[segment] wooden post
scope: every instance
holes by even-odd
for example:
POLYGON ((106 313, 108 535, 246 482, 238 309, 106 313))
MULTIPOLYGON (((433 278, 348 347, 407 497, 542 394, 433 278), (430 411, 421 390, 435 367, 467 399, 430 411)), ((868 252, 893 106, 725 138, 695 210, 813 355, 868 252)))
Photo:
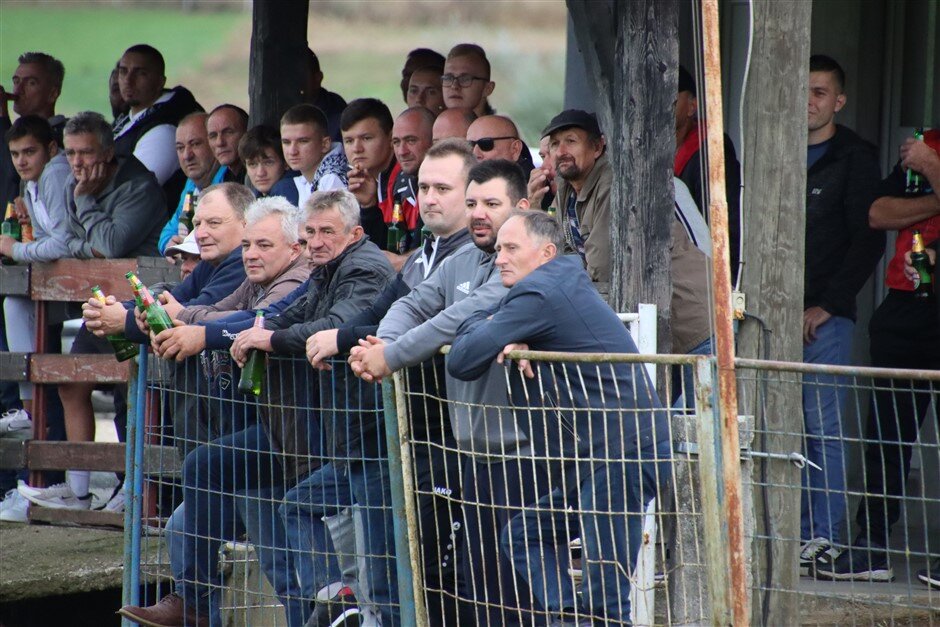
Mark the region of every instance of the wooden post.
MULTIPOLYGON (((765 358, 786 361, 802 361, 802 331, 807 123, 808 64, 812 3, 752 0, 754 34, 744 109, 743 155, 744 205, 743 284, 748 312, 761 318, 770 329, 768 347, 763 345, 759 324, 749 320, 742 325, 737 350, 742 357, 765 358)), ((753 542, 756 588, 772 592, 754 595, 754 624, 790 625, 799 623, 797 598, 800 507, 800 473, 792 464, 762 460, 756 474, 766 486, 766 514, 772 529, 763 529, 763 516, 757 515, 759 536, 775 538, 770 547, 773 566, 769 581, 764 581, 766 543, 753 542)), ((800 385, 773 376, 762 403, 757 402, 754 385, 741 385, 743 413, 756 415, 755 432, 767 431, 754 442, 757 449, 775 453, 801 451, 802 410, 800 385)), ((754 495, 758 509, 763 507, 761 492, 754 495)))
POLYGON ((638 0, 604 3, 588 0, 568 0, 568 6, 591 83, 596 86, 597 115, 608 144, 607 154, 614 172, 611 193, 611 278, 609 302, 617 311, 635 311, 640 302, 656 304, 658 314, 657 329, 659 352, 669 352, 671 347, 670 316, 671 293, 670 268, 670 228, 674 219, 674 192, 672 173, 675 145, 674 105, 678 76, 678 3, 674 0, 638 0))
POLYGON ((254 0, 253 5, 252 33, 250 49, 249 93, 250 105, 250 127, 262 123, 278 127, 280 115, 290 107, 302 102, 301 91, 306 83, 307 57, 307 28, 309 0, 293 0, 286 2, 271 0, 254 0))

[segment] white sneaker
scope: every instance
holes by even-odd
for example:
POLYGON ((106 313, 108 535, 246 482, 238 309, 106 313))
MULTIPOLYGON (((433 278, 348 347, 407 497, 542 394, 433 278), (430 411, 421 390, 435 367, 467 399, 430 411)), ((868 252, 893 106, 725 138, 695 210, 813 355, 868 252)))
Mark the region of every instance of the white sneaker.
POLYGON ((841 552, 830 544, 829 539, 818 537, 809 541, 801 546, 799 569, 800 576, 812 576, 815 572, 815 568, 820 567, 825 567, 832 564, 841 552))
POLYGON ((32 429, 32 421, 29 413, 23 409, 11 409, 0 415, 0 437, 4 437, 14 435, 22 435, 24 431, 29 430, 30 433, 32 429))
MULTIPOLYGON (((29 502, 19 493, 17 489, 11 489, 6 494, 4 498, 0 503, 0 521, 25 523, 28 522, 28 512, 29 502)), ((26 485, 21 479, 18 485, 26 485)))
POLYGON ((113 513, 124 513, 125 509, 126 496, 124 488, 122 486, 111 498, 106 504, 99 509, 102 511, 113 513))
POLYGON ((76 497, 66 482, 42 489, 32 488, 24 485, 17 488, 20 494, 35 505, 54 509, 87 510, 91 508, 91 494, 84 498, 76 497))

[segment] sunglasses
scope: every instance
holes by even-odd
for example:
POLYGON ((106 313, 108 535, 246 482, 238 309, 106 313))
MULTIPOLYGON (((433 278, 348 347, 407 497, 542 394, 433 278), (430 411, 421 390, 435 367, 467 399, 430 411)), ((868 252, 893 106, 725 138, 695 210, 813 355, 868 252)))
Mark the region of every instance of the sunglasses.
POLYGON ((469 140, 471 147, 479 147, 481 151, 486 152, 492 151, 495 146, 495 142, 499 140, 517 140, 518 138, 514 136, 503 136, 501 137, 487 137, 474 140, 469 140))
POLYGON ((455 82, 462 88, 470 87, 473 81, 489 81, 488 78, 479 77, 467 74, 456 75, 450 74, 445 74, 441 76, 442 86, 448 87, 453 86, 455 82))

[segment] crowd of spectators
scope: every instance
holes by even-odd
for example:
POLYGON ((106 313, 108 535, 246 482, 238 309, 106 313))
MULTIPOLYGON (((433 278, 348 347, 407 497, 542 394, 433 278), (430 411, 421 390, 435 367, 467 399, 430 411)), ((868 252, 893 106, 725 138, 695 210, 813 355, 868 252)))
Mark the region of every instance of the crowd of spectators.
MULTIPOLYGON (((170 395, 162 400, 183 461, 181 497, 172 502, 164 529, 176 590, 153 606, 120 608, 123 617, 149 625, 219 625, 219 545, 247 534, 292 626, 358 624, 367 613, 384 625, 400 624, 388 457, 377 382, 402 369, 417 399, 410 419, 415 439, 438 444, 413 450, 425 583, 432 624, 580 624, 585 616, 607 624, 630 624, 630 581, 641 542, 641 514, 670 481, 671 442, 664 407, 694 407, 690 369, 674 372, 671 398, 660 399, 644 368, 622 364, 573 386, 565 364, 517 362, 506 374, 505 357, 512 349, 635 354, 637 347, 603 297, 611 276, 611 168, 608 142, 593 113, 566 109, 547 122, 537 147, 529 148, 512 119, 494 112, 499 93, 483 48, 459 43, 446 56, 422 47, 409 53, 400 78, 403 103, 344 98, 325 89, 319 59, 310 51, 303 103, 282 112, 279 127, 250 126, 247 112, 226 102, 206 111, 184 86, 168 88, 161 52, 143 43, 125 50, 109 79, 113 123, 87 110, 66 119, 54 111, 64 77, 63 63, 44 53, 23 53, 9 93, 0 89, 0 125, 8 148, 0 154, 0 200, 32 231, 32 242, 0 237, 0 255, 14 263, 162 255, 180 267, 180 279, 157 296, 176 326, 154 334, 136 303, 94 299, 56 314, 50 322, 83 317, 71 353, 110 353, 109 335, 148 345, 168 368, 170 395), (270 359, 260 402, 247 404, 235 393, 238 375, 253 350, 293 359, 270 359), (578 596, 567 574, 569 531, 581 538, 584 588, 578 596)), ((921 298, 903 270, 915 228, 929 244, 940 236, 940 137, 905 142, 897 169, 881 184, 875 148, 834 120, 845 103, 845 75, 833 59, 814 55, 810 65, 804 360, 848 366, 857 295, 883 254, 886 230, 900 231, 888 274, 889 294, 871 322, 872 362, 878 366, 936 368, 939 343, 935 297, 921 298), (916 194, 904 190, 905 169, 921 172, 926 183, 916 194)), ((910 447, 928 410, 930 395, 875 393, 865 492, 855 540, 847 543, 842 389, 822 377, 804 383, 805 454, 822 472, 807 474, 803 492, 801 565, 806 575, 835 579, 887 580, 893 577, 886 550, 910 463, 910 447)), ((681 67, 676 112, 671 325, 673 352, 711 354, 709 302, 710 225, 700 151, 705 138, 693 77, 681 67)), ((64 481, 45 488, 20 483, 0 504, 0 519, 26 521, 28 507, 91 508, 88 471, 69 470, 64 481)), ((94 441, 93 384, 74 382, 57 386, 67 440, 94 441)), ((36 322, 31 301, 8 296, 3 302, 6 350, 35 352, 36 322)), ((5 386, 0 435, 32 429, 32 386, 5 386)), ((725 138, 733 277, 740 263, 740 173, 730 138, 725 138)), ((126 491, 123 484, 103 508, 122 512, 126 491)), ((927 585, 940 585, 939 563, 918 574, 927 585)))

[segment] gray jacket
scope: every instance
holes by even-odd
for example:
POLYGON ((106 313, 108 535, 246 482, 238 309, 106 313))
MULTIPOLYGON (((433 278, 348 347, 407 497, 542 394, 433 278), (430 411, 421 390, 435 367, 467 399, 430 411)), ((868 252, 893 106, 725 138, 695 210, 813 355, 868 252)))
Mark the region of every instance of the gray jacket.
POLYGON ((73 256, 80 258, 94 258, 96 252, 106 258, 115 258, 145 256, 159 256, 157 245, 159 235, 166 218, 166 203, 163 191, 150 171, 134 157, 118 157, 118 169, 106 187, 95 197, 84 195, 76 197, 74 193, 76 182, 74 176, 70 174, 65 190, 70 229, 75 237, 69 244, 73 256))
MULTIPOLYGON (((392 371, 416 365, 435 355, 441 347, 452 342, 461 323, 476 311, 496 305, 507 293, 493 264, 495 256, 481 250, 471 243, 466 245, 443 261, 437 271, 392 305, 379 326, 378 336, 387 342, 385 358, 392 371)), ((477 380, 465 382, 446 375, 447 395, 452 428, 457 442, 463 452, 477 456, 525 454, 528 450, 528 438, 518 426, 509 407, 507 383, 503 367, 496 367, 495 362, 486 374, 477 380)))
POLYGON ((69 229, 65 194, 66 184, 71 171, 64 153, 59 151, 45 166, 38 182, 37 194, 44 211, 35 206, 30 192, 26 191, 22 195, 29 214, 35 240, 28 243, 14 243, 12 251, 13 259, 19 262, 49 262, 72 256, 69 245, 70 241, 74 236, 69 229))

